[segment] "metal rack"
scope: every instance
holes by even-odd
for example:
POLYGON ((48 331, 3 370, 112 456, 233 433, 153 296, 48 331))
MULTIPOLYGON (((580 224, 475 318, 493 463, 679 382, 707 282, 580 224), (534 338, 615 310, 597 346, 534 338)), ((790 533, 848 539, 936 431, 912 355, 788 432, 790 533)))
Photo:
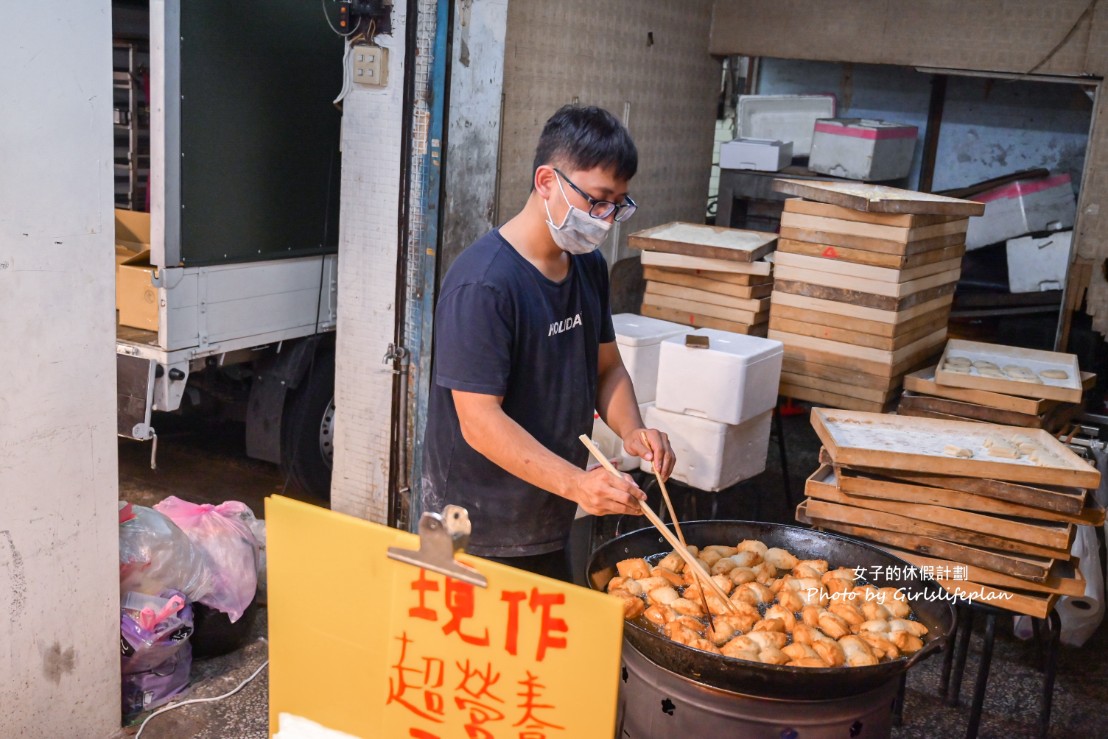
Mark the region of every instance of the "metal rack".
POLYGON ((114 187, 116 207, 135 210, 146 210, 146 195, 149 184, 150 155, 149 116, 142 84, 142 72, 149 68, 149 53, 146 43, 137 41, 115 40, 113 44, 114 187))

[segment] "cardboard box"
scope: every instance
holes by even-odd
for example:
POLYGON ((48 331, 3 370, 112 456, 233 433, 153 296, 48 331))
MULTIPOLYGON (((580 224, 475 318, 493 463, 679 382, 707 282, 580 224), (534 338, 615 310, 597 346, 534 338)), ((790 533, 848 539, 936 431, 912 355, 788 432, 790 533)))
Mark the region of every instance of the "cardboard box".
MULTIPOLYGON (((672 477, 694 488, 711 492, 718 491, 765 471, 772 416, 772 409, 742 423, 731 425, 693 416, 665 411, 653 406, 648 408, 645 420, 649 427, 659 429, 668 435, 676 456, 676 463, 672 477)), ((640 460, 640 471, 653 472, 650 463, 640 460)))
POLYGON ((866 181, 886 181, 905 177, 910 173, 918 132, 916 126, 878 120, 855 118, 845 119, 823 119, 815 122, 809 168, 813 171, 844 178, 866 181))
POLYGON ((720 145, 719 166, 724 169, 732 169, 766 171, 779 171, 792 163, 793 142, 759 139, 736 139, 720 145))
POLYGON ((1006 246, 1010 292, 1015 293, 1037 292, 1063 289, 1066 281, 1069 263, 1073 231, 1063 231, 1041 238, 1037 238, 1029 236, 1008 240, 1006 246))
POLYGON ((709 346, 705 348, 688 346, 684 335, 666 339, 661 345, 657 392, 655 402, 658 409, 699 417, 725 424, 739 424, 772 409, 776 405, 783 357, 783 344, 779 341, 713 329, 701 328, 687 334, 707 338, 709 346))
POLYGON ((660 344, 664 339, 692 331, 688 326, 635 314, 626 313, 612 315, 618 349, 626 369, 631 378, 637 399, 641 403, 651 402, 655 399, 657 385, 660 344))
POLYGON ((1028 234, 1047 231, 1059 231, 1073 227, 1076 213, 1076 202, 1069 174, 1062 174, 1040 179, 1019 180, 973 196, 974 201, 986 203, 984 215, 970 219, 966 237, 967 251, 1028 234))
POLYGON ((135 253, 149 249, 151 241, 150 213, 121 209, 115 209, 115 243, 126 248, 135 253))
POLYGON ((116 307, 119 313, 119 325, 154 331, 158 331, 158 314, 159 302, 158 289, 152 283, 155 268, 149 263, 150 255, 149 249, 118 263, 116 278, 116 307))

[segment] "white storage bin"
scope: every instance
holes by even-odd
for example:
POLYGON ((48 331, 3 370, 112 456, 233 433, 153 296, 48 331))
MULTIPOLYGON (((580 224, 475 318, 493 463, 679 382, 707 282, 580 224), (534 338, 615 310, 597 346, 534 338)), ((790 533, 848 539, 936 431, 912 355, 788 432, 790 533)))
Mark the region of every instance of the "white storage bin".
POLYGON ((910 173, 918 132, 916 126, 878 120, 853 118, 819 120, 815 124, 808 168, 813 171, 849 179, 868 181, 883 181, 906 177, 910 173))
POLYGON ((736 139, 722 144, 720 148, 719 166, 724 169, 754 170, 761 171, 779 171, 792 163, 793 143, 774 140, 752 139, 736 139))
POLYGON ((631 378, 638 402, 643 404, 655 400, 658 371, 660 342, 667 338, 692 331, 690 327, 671 322, 629 313, 612 315, 617 344, 623 362, 631 378))
MULTIPOLYGON (((772 415, 772 411, 767 411, 742 424, 730 425, 692 416, 661 410, 655 406, 647 410, 647 425, 667 433, 677 460, 671 477, 696 489, 714 492, 761 473, 765 470, 772 415)), ((640 469, 646 472, 652 472, 650 464, 642 461, 640 469)))
POLYGON ((772 409, 776 405, 783 355, 783 345, 779 341, 712 329, 697 329, 691 334, 709 337, 709 348, 686 347, 684 335, 667 339, 661 345, 656 402, 657 409, 692 415, 727 424, 738 424, 772 409))
POLYGON ((1040 179, 1016 181, 973 196, 972 200, 986 204, 984 215, 970 218, 966 238, 966 249, 972 250, 1034 232, 1057 231, 1073 228, 1076 211, 1076 202, 1069 175, 1063 174, 1040 179))
POLYGON ((1063 231, 1041 238, 1037 238, 1029 236, 1008 240, 1006 246, 1010 293, 1024 293, 1063 289, 1067 275, 1073 231, 1063 231))
POLYGON ((789 141, 793 143, 792 155, 802 157, 810 155, 814 125, 817 119, 834 117, 836 110, 836 98, 831 95, 742 95, 737 104, 737 135, 741 138, 747 138, 789 141))
MULTIPOLYGON (((615 465, 619 470, 627 472, 639 468, 641 458, 626 453, 621 438, 595 413, 594 418, 594 425, 591 438, 608 460, 616 460, 615 465)), ((640 414, 645 421, 648 409, 654 406, 654 402, 639 404, 640 414)))

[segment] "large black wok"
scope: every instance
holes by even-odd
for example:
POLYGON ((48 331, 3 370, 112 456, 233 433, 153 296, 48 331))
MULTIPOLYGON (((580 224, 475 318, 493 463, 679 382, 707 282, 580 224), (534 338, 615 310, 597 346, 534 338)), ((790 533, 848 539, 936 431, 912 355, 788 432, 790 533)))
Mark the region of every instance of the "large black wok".
MULTIPOLYGON (((680 524, 688 544, 700 547, 716 544, 733 546, 745 539, 762 540, 767 546, 784 548, 802 559, 825 559, 834 567, 865 567, 868 581, 879 587, 896 587, 905 589, 916 617, 930 629, 923 649, 911 656, 866 667, 804 668, 762 664, 722 656, 684 646, 632 621, 625 622, 624 637, 651 661, 679 675, 725 690, 756 696, 796 700, 821 700, 857 695, 885 684, 915 664, 940 650, 954 627, 954 610, 944 590, 934 580, 906 577, 912 565, 873 546, 852 539, 793 526, 745 521, 694 521, 680 524), (880 577, 873 577, 873 566, 880 566, 880 577)), ((634 531, 607 542, 593 553, 588 563, 587 575, 591 588, 603 591, 608 581, 616 574, 616 562, 629 558, 647 556, 671 550, 655 528, 634 531)))

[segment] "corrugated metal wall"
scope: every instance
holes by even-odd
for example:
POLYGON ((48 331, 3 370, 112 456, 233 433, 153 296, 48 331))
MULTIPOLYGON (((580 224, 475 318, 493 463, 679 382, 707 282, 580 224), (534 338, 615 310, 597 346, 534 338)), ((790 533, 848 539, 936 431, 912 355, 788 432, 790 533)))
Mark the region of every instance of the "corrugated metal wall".
POLYGON ((712 2, 705 0, 648 4, 631 0, 570 0, 554 3, 538 0, 513 0, 509 3, 504 68, 504 105, 500 159, 499 222, 504 222, 522 207, 530 190, 534 149, 543 123, 561 105, 573 102, 603 106, 627 123, 641 154, 639 172, 632 184, 632 193, 641 206, 639 213, 608 246, 609 265, 628 254, 625 246, 627 233, 672 220, 704 221, 721 64, 708 54, 712 2))

